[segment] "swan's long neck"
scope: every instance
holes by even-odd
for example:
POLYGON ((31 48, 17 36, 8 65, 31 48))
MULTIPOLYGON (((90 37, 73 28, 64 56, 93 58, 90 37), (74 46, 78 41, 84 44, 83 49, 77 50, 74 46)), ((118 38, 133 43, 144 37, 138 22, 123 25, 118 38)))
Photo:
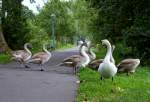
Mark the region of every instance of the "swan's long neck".
POLYGON ((30 50, 29 50, 27 46, 29 45, 27 43, 26 45, 25 43, 24 48, 31 56, 32 54, 30 50))
POLYGON ((115 59, 114 61, 113 54, 114 48, 112 46, 111 51, 110 61, 114 64, 115 64, 115 59))
POLYGON ((111 52, 111 47, 110 43, 108 43, 106 44, 107 48, 107 52, 106 55, 104 59, 104 62, 110 62, 111 52))
POLYGON ((82 55, 82 52, 81 54, 82 51, 82 47, 84 46, 80 45, 79 50, 79 54, 82 55))
POLYGON ((94 59, 96 58, 96 54, 93 52, 91 48, 89 50, 93 60, 94 59))
POLYGON ((85 56, 85 64, 84 62, 83 67, 85 67, 90 61, 90 59, 87 53, 86 54, 87 47, 83 46, 82 46, 81 50, 81 54, 84 58, 85 56))
POLYGON ((43 49, 51 58, 51 53, 47 50, 45 45, 43 45, 43 49))

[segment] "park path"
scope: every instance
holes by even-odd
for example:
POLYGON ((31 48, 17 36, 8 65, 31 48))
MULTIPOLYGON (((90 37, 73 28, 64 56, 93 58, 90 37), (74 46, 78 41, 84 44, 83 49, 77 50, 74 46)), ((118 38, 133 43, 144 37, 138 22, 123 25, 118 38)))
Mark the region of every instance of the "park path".
POLYGON ((77 77, 72 74, 72 68, 68 67, 56 66, 58 64, 65 58, 71 55, 76 54, 78 53, 77 48, 72 48, 74 49, 69 49, 65 51, 58 51, 52 52, 52 57, 48 63, 45 66, 46 71, 41 72, 39 66, 31 64, 29 64, 31 68, 26 69, 26 68, 21 67, 15 62, 10 62, 9 64, 1 65, 0 66, 0 102, 75 102, 76 94, 78 85, 77 85, 76 81, 78 80, 77 77))

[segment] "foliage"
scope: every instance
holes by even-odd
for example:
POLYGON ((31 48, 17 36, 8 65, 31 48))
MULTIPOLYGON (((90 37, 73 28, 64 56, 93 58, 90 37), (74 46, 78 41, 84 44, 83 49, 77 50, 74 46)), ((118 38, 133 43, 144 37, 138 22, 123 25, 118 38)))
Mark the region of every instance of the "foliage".
POLYGON ((55 22, 55 29, 57 36, 69 36, 70 38, 74 35, 85 35, 87 34, 89 30, 88 31, 88 26, 91 22, 92 16, 91 11, 93 10, 88 9, 87 3, 83 0, 77 0, 73 1, 65 2, 58 0, 50 0, 45 6, 40 12, 40 13, 37 17, 37 22, 41 22, 38 25, 46 30, 47 33, 51 33, 51 19, 52 19, 51 15, 54 14, 56 15, 55 22))
POLYGON ((127 45, 132 47, 132 52, 136 52, 137 53, 133 53, 133 55, 138 57, 141 58, 143 64, 149 64, 150 58, 150 48, 149 50, 150 46, 149 44, 150 38, 150 31, 149 29, 150 25, 150 21, 147 19, 150 19, 150 18, 146 19, 148 18, 137 18, 138 22, 137 20, 136 23, 130 28, 125 30, 124 33, 127 34, 127 35, 126 39, 128 39, 128 41, 126 40, 126 43, 127 45))
POLYGON ((111 81, 111 79, 106 79, 105 81, 101 81, 100 78, 100 76, 98 72, 86 68, 80 71, 79 77, 82 82, 79 86, 78 94, 77 98, 77 102, 89 101, 90 102, 144 102, 149 101, 150 92, 150 88, 149 83, 150 85, 149 78, 150 76, 149 71, 150 73, 149 67, 139 67, 137 71, 132 75, 128 76, 125 74, 119 74, 115 76, 114 82, 111 81))
POLYGON ((3 0, 2 7, 2 23, 3 33, 6 40, 10 48, 14 49, 18 49, 18 48, 22 47, 22 46, 26 41, 27 43, 27 39, 25 37, 26 35, 29 31, 29 29, 28 29, 26 21, 27 19, 25 15, 26 14, 25 12, 30 10, 26 9, 23 9, 21 3, 22 0, 3 0))
POLYGON ((30 42, 33 46, 37 46, 35 47, 33 47, 34 52, 41 51, 42 49, 43 44, 50 42, 50 38, 45 31, 45 30, 38 26, 36 26, 34 19, 33 21, 29 20, 31 21, 28 21, 28 23, 30 30, 29 34, 25 37, 27 37, 27 40, 28 38, 30 42))
MULTIPOLYGON (((150 51, 149 50, 150 47, 148 43, 149 42, 150 34, 149 30, 150 20, 150 15, 149 17, 150 9, 150 1, 148 0, 142 0, 144 1, 138 0, 132 0, 134 1, 126 0, 127 1, 121 0, 87 0, 90 5, 91 9, 92 8, 94 7, 98 13, 98 15, 97 19, 93 22, 95 26, 97 26, 98 27, 94 30, 98 33, 95 34, 94 32, 94 39, 98 41, 100 39, 97 39, 98 36, 102 38, 102 39, 106 38, 111 40, 114 44, 121 43, 122 43, 124 49, 125 48, 129 48, 131 47, 132 49, 130 53, 132 53, 132 56, 140 58, 142 61, 148 64, 149 60, 150 51), (143 45, 144 43, 144 47, 143 45)), ((124 51, 124 56, 126 52, 127 51, 124 51)))
POLYGON ((67 2, 62 2, 59 0, 52 0, 48 2, 41 11, 39 15, 37 17, 37 22, 39 22, 39 24, 38 24, 41 28, 45 29, 46 33, 47 32, 50 36, 52 31, 51 30, 52 26, 51 28, 52 22, 52 14, 55 14, 56 17, 54 17, 55 29, 57 35, 67 35, 72 32, 71 31, 69 24, 70 22, 68 21, 70 17, 67 11, 68 11, 67 2))
POLYGON ((76 33, 77 36, 86 37, 90 36, 91 37, 92 37, 91 32, 92 34, 93 29, 92 31, 93 25, 92 27, 93 21, 93 20, 97 18, 97 14, 94 8, 89 8, 87 2, 84 0, 75 0, 75 2, 73 2, 71 8, 74 20, 74 24, 76 33))
POLYGON ((10 55, 4 54, 0 54, 0 64, 4 64, 10 62, 10 55))

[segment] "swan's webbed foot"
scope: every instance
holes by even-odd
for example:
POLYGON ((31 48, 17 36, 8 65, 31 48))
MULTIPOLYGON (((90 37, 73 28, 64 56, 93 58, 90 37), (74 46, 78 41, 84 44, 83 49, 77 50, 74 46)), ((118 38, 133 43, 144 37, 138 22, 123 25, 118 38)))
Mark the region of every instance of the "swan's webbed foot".
POLYGON ((43 65, 44 64, 40 64, 41 68, 40 71, 45 71, 43 65))
POLYGON ((25 65, 25 68, 31 68, 29 66, 25 65))
POLYGON ((73 67, 73 74, 75 74, 76 76, 77 72, 77 67, 75 67, 77 66, 73 67))
POLYGON ((40 69, 40 71, 46 71, 44 69, 40 69))

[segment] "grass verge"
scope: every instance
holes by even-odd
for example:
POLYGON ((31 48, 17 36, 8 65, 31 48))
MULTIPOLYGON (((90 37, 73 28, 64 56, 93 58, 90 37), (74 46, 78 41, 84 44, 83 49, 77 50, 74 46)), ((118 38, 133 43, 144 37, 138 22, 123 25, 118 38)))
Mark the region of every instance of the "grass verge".
POLYGON ((100 81, 100 76, 98 72, 92 70, 87 68, 80 71, 79 76, 80 80, 82 80, 82 83, 80 83, 78 91, 77 100, 77 102, 116 102, 150 102, 150 68, 146 67, 139 67, 137 70, 137 72, 129 76, 128 76, 125 74, 117 74, 115 77, 114 82, 111 81, 111 79, 106 79, 104 82, 100 81))
POLYGON ((0 64, 4 64, 10 62, 10 55, 4 54, 0 54, 0 64))

